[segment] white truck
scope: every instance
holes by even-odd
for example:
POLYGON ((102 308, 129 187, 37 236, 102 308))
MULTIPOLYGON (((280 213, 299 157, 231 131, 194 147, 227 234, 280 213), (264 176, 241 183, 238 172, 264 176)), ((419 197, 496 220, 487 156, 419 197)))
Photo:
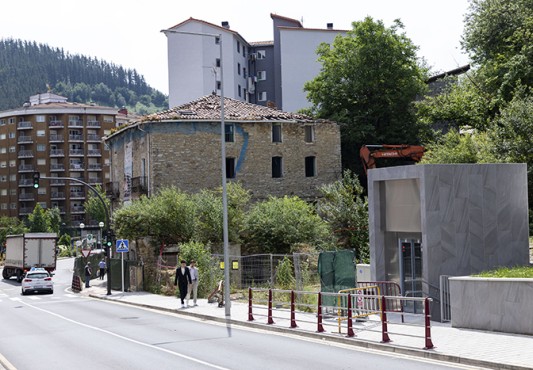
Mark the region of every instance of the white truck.
POLYGON ((53 233, 27 233, 19 235, 8 235, 6 238, 6 257, 2 275, 3 279, 9 279, 14 276, 16 277, 18 282, 21 282, 25 273, 33 267, 43 268, 52 273, 56 268, 56 259, 57 255, 56 246, 57 234, 53 233))

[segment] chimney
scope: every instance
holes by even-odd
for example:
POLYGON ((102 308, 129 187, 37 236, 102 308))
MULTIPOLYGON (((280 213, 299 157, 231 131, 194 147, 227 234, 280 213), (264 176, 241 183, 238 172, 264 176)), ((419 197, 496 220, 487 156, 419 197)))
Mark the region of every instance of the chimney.
POLYGON ((123 106, 121 109, 119 109, 118 113, 121 114, 123 114, 127 116, 128 114, 128 109, 127 111, 126 107, 123 106))
POLYGON ((329 30, 333 30, 333 23, 327 23, 327 29, 329 30))
POLYGON ((222 21, 221 24, 223 28, 230 29, 230 26, 228 21, 222 21))

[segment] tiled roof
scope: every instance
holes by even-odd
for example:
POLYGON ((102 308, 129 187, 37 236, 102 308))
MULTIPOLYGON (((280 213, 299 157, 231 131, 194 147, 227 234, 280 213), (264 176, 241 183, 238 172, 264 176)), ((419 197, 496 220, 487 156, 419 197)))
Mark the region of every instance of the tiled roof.
MULTIPOLYGON (((220 121, 220 96, 216 95, 207 95, 196 100, 171 109, 166 111, 151 114, 141 117, 140 122, 175 120, 195 120, 220 121)), ((301 114, 284 112, 279 110, 259 105, 249 103, 229 98, 224 98, 224 115, 226 120, 237 121, 285 121, 314 122, 312 118, 301 114)))

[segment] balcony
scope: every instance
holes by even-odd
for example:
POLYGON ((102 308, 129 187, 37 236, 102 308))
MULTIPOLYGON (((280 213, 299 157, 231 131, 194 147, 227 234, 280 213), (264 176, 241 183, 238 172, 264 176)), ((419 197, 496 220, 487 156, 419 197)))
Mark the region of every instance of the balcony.
POLYGON ((51 149, 50 152, 50 157, 64 157, 64 150, 62 149, 51 149))
POLYGON ((64 171, 65 169, 65 168, 64 164, 60 163, 54 163, 50 164, 50 171, 64 171))
POLYGON ((64 142, 64 138, 63 135, 56 135, 54 134, 49 136, 49 141, 52 142, 64 142))
POLYGON ((73 171, 84 171, 84 167, 83 163, 71 163, 69 167, 70 170, 73 171))
POLYGON ((84 156, 84 150, 82 149, 70 149, 69 151, 69 155, 72 156, 84 156))
POLYGON ((88 142, 101 142, 101 136, 100 136, 96 134, 88 134, 86 137, 88 142))
POLYGON ((82 128, 83 126, 83 122, 80 120, 69 120, 68 125, 69 128, 82 128))
POLYGON ((29 186, 33 186, 33 180, 31 179, 20 179, 19 182, 19 186, 22 187, 29 186))
POLYGON ((66 199, 65 197, 65 193, 63 192, 52 192, 51 195, 51 200, 62 200, 66 199))
POLYGON ((25 130, 32 129, 32 123, 28 121, 20 121, 17 126, 17 130, 25 130))
MULTIPOLYGON (((65 180, 61 179, 51 179, 50 181, 50 185, 53 186, 65 186, 66 183, 65 180)), ((32 180, 28 180, 32 183, 33 185, 33 181, 32 180)))
POLYGON ((54 128, 64 128, 64 125, 62 121, 56 120, 54 120, 49 122, 49 127, 54 128))
POLYGON ((69 141, 79 141, 83 142, 83 136, 80 134, 70 134, 69 137, 69 141))
POLYGON ((106 196, 112 199, 112 200, 117 199, 119 198, 120 194, 120 190, 119 183, 117 182, 107 182, 105 185, 106 196))
POLYGON ((34 166, 30 164, 21 164, 20 166, 19 164, 18 171, 21 172, 33 172, 34 170, 34 166))
POLYGON ((85 192, 81 191, 71 191, 70 194, 70 199, 73 200, 78 200, 85 199, 85 192))
POLYGON ((32 158, 34 157, 33 152, 34 151, 28 150, 22 150, 18 152, 18 158, 32 158))
POLYGON ((33 138, 30 136, 19 136, 17 140, 17 143, 20 144, 29 144, 33 143, 33 138))
POLYGON ((30 193, 20 193, 19 196, 19 200, 22 201, 33 201, 35 198, 34 194, 32 192, 30 193))
POLYGON ((132 194, 137 194, 141 195, 142 194, 147 195, 148 193, 147 183, 147 179, 146 175, 141 177, 136 177, 132 178, 132 186, 131 190, 132 194))
POLYGON ((90 156, 101 156, 101 150, 99 149, 89 149, 87 155, 90 156))
POLYGON ((73 213, 84 213, 85 211, 84 212, 84 207, 82 206, 71 206, 70 208, 70 212, 73 213))
POLYGON ((33 208, 31 207, 23 207, 19 208, 19 215, 27 215, 32 213, 33 212, 33 208))
POLYGON ((94 128, 99 128, 101 127, 101 123, 98 121, 97 121, 92 120, 87 122, 87 127, 94 128))
POLYGON ((88 166, 88 170, 91 171, 101 171, 102 169, 102 165, 98 163, 89 163, 88 166))

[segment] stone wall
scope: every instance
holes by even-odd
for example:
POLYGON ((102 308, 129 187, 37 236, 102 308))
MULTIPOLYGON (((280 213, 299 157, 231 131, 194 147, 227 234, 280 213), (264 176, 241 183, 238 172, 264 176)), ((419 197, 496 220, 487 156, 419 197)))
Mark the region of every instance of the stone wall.
MULTIPOLYGON (((235 141, 226 143, 226 157, 235 157, 236 169, 236 178, 228 181, 239 181, 243 186, 251 191, 254 199, 263 199, 271 196, 296 195, 309 200, 315 199, 319 194, 317 188, 323 184, 330 183, 341 177, 340 134, 338 125, 331 123, 313 123, 315 142, 309 143, 304 141, 305 133, 304 124, 293 122, 282 122, 282 143, 272 143, 272 122, 235 122, 235 141), (283 176, 279 178, 272 178, 272 156, 281 156, 283 160, 283 176), (316 156, 316 176, 305 177, 305 158, 309 156, 316 156)), ((205 188, 213 188, 221 186, 221 165, 220 124, 216 122, 157 122, 144 124, 142 129, 132 128, 116 136, 111 140, 112 164, 112 181, 120 183, 120 189, 123 189, 124 173, 124 156, 126 143, 133 143, 133 177, 141 176, 141 162, 145 159, 150 195, 159 189, 173 185, 187 192, 196 192, 205 188)))

